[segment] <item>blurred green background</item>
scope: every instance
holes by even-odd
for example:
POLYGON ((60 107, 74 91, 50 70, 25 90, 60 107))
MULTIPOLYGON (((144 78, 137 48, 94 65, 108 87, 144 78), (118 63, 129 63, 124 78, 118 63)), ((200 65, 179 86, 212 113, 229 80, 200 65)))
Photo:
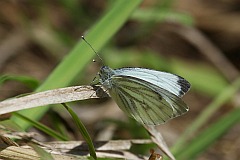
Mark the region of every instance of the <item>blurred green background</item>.
MULTIPOLYGON (((100 55, 104 63, 112 68, 131 67, 143 67, 177 74, 187 79, 192 85, 191 91, 184 96, 184 100, 191 109, 187 114, 158 127, 177 159, 211 159, 236 160, 240 157, 239 148, 240 118, 238 89, 240 85, 239 79, 240 57, 240 18, 239 11, 240 5, 237 0, 222 1, 184 0, 147 0, 143 1, 137 0, 128 1, 124 0, 100 0, 96 1, 80 0, 63 0, 55 1, 37 0, 33 1, 24 0, 20 1, 0 1, 0 70, 1 74, 0 81, 0 99, 2 100, 26 93, 40 91, 69 86, 90 84, 101 66, 101 62, 87 44, 80 41, 83 34, 87 40, 100 55), (95 59, 98 63, 93 63, 91 59, 95 59)), ((148 138, 147 133, 133 120, 126 117, 111 99, 102 99, 100 100, 89 100, 70 104, 86 126, 91 135, 93 140, 148 138), (107 137, 103 134, 110 128, 114 128, 107 137)), ((64 109, 60 107, 46 107, 42 109, 26 110, 19 112, 32 119, 37 120, 69 138, 77 140, 82 139, 80 134, 71 123, 71 119, 64 109)), ((36 131, 29 123, 13 114, 10 120, 25 130, 36 131)), ((140 154, 147 153, 151 146, 137 146, 132 148, 132 152, 140 154)), ((45 136, 45 141, 51 141, 53 137, 45 136)))

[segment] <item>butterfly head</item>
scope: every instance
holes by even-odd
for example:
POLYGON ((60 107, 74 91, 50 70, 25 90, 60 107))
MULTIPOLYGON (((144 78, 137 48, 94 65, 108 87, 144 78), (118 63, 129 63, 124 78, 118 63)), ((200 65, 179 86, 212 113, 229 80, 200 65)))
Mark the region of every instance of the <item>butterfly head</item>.
POLYGON ((112 75, 114 75, 114 70, 110 68, 107 66, 102 66, 99 72, 100 82, 105 88, 111 88, 111 80, 110 82, 112 75))

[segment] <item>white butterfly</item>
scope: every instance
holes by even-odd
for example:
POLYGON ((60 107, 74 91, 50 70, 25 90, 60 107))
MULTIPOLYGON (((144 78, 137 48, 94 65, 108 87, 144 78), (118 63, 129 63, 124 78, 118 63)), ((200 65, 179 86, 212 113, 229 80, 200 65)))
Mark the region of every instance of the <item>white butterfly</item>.
POLYGON ((100 78, 99 81, 106 90, 108 90, 111 96, 117 104, 126 114, 135 119, 139 122, 148 125, 157 125, 165 122, 168 120, 181 115, 185 113, 189 110, 188 106, 183 102, 181 98, 190 88, 190 83, 183 78, 179 76, 173 74, 142 68, 122 68, 113 70, 107 66, 103 66, 100 70, 99 75, 100 78))

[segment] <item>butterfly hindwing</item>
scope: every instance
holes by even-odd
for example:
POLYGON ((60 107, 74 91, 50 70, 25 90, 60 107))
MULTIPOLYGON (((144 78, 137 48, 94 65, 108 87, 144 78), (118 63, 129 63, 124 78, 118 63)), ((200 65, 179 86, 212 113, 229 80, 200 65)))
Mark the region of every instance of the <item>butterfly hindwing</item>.
POLYGON ((138 122, 149 125, 155 125, 163 123, 170 119, 183 114, 188 111, 188 108, 184 102, 176 95, 161 87, 149 82, 135 77, 120 75, 113 75, 111 78, 111 82, 112 86, 109 90, 112 97, 123 111, 137 120, 138 122))

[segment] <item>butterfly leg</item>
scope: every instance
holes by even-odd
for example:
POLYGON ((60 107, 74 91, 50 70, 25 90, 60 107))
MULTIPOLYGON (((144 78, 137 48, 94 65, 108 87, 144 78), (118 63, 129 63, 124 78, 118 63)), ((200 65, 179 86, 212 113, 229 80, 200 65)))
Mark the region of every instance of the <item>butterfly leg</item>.
POLYGON ((94 91, 96 92, 90 95, 90 97, 94 96, 92 95, 95 94, 99 97, 109 97, 108 93, 107 92, 107 88, 106 90, 102 88, 98 85, 90 85, 92 86, 94 91))
MULTIPOLYGON (((90 84, 91 86, 94 85, 95 81, 97 80, 97 76, 95 76, 90 84)), ((99 82, 96 83, 99 84, 99 82)))

